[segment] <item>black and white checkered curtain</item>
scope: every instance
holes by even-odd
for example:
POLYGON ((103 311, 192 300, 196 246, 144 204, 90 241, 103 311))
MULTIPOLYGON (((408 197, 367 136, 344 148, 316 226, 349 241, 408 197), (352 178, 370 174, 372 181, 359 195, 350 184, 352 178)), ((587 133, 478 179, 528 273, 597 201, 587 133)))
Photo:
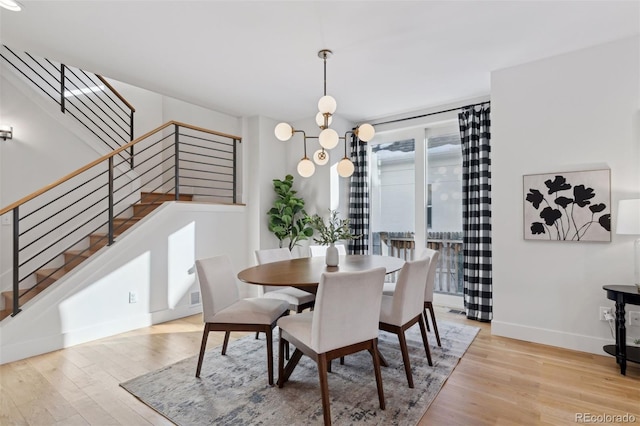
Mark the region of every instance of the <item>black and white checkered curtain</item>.
POLYGON ((349 212, 350 227, 352 234, 359 235, 363 237, 349 241, 348 248, 350 254, 368 254, 369 226, 369 201, 368 178, 367 153, 367 146, 365 142, 359 141, 355 135, 352 135, 350 146, 350 157, 356 169, 350 179, 349 212))
POLYGON ((490 126, 490 105, 477 105, 462 109, 458 115, 460 128, 463 162, 463 245, 464 267, 464 302, 468 318, 483 321, 492 321, 492 281, 491 216, 491 176, 490 141, 491 137, 490 126))

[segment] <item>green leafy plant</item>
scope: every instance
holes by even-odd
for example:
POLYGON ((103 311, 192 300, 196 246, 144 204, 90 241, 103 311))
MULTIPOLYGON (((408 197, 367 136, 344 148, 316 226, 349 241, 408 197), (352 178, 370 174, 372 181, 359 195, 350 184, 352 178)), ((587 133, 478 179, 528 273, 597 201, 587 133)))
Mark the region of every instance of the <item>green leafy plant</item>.
POLYGON ((328 245, 336 242, 340 240, 351 240, 360 238, 362 236, 352 234, 349 228, 349 219, 339 219, 337 210, 329 210, 330 214, 327 223, 323 218, 316 214, 311 218, 310 223, 311 227, 318 232, 318 237, 314 237, 315 242, 322 245, 328 245))
POLYGON ((290 251, 300 240, 306 240, 312 236, 314 231, 309 224, 310 218, 304 209, 305 201, 301 198, 295 196, 296 191, 292 190, 293 182, 293 175, 286 175, 285 180, 273 179, 274 190, 277 196, 273 206, 267 213, 269 216, 269 222, 268 229, 279 239, 279 247, 282 248, 285 240, 289 240, 288 247, 290 251))

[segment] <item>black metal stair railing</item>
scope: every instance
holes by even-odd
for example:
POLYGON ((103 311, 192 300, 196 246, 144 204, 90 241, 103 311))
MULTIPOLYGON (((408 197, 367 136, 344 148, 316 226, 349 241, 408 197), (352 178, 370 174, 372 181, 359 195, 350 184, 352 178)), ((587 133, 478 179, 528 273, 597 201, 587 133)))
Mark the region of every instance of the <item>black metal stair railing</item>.
MULTIPOLYGON (((2 44, 0 51, 0 57, 24 79, 41 91, 58 104, 62 113, 66 113, 73 117, 111 150, 116 149, 133 140, 134 130, 134 115, 135 109, 101 76, 43 58, 40 58, 25 52, 17 52, 2 44)), ((133 154, 130 149, 129 152, 122 152, 120 156, 132 161, 133 154)))
POLYGON ((142 210, 156 208, 167 193, 177 201, 185 193, 197 200, 230 203, 237 203, 237 147, 242 139, 238 137, 172 121, 121 147, 50 185, 0 210, 0 216, 11 215, 13 230, 13 280, 12 317, 20 312, 21 301, 29 293, 45 286, 77 265, 80 261, 106 245, 112 245, 121 233, 138 220, 131 209, 134 204, 142 210), (134 162, 119 156, 124 150, 130 150, 135 145, 134 162), (142 192, 151 193, 142 203, 142 192))

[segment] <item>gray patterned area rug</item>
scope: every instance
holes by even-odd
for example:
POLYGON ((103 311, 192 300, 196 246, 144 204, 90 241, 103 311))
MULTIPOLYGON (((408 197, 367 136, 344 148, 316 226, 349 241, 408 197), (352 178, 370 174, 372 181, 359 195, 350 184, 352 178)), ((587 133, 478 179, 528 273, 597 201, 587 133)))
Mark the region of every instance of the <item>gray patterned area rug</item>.
MULTIPOLYGON (((221 356, 219 347, 206 352, 200 379, 195 377, 197 355, 123 383, 121 386, 149 406, 176 424, 185 426, 200 425, 315 425, 324 423, 316 363, 304 356, 283 388, 267 386, 265 337, 255 340, 252 335, 230 342, 226 356, 221 356)), ((439 325, 442 347, 437 347, 433 333, 428 333, 433 362, 433 367, 428 365, 417 324, 406 332, 415 388, 408 388, 397 336, 380 331, 379 349, 390 365, 382 368, 383 385, 386 403, 386 411, 379 408, 371 355, 366 351, 346 357, 344 366, 334 359, 329 379, 332 423, 339 425, 412 425, 419 421, 477 334, 479 328, 441 321, 439 325)), ((277 343, 274 342, 274 370, 277 381, 277 343)), ((277 327, 273 339, 277 342, 277 327)))

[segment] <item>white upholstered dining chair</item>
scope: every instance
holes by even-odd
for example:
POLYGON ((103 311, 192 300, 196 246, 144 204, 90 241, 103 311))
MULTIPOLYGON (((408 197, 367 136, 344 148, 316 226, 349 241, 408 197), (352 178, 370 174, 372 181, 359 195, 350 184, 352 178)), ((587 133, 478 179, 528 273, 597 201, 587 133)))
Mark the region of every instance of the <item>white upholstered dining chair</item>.
MULTIPOLYGON (((433 298, 435 277, 438 265, 440 253, 436 250, 425 248, 420 257, 420 258, 429 257, 430 259, 426 280, 423 311, 424 319, 427 331, 430 331, 429 320, 426 312, 429 311, 432 325, 438 346, 441 347, 441 342, 438 330, 433 304, 433 298)), ((391 283, 385 283, 383 291, 384 295, 392 296, 395 290, 396 282, 391 283)))
POLYGON ((433 366, 423 316, 423 299, 426 283, 426 278, 430 261, 430 257, 423 257, 414 261, 407 261, 400 271, 393 295, 382 295, 381 308, 379 319, 379 329, 396 334, 398 337, 407 379, 410 388, 414 387, 405 335, 406 330, 418 322, 420 327, 424 347, 429 365, 433 366))
MULTIPOLYGON (((314 311, 282 318, 277 322, 280 330, 278 373, 278 386, 282 387, 288 380, 303 354, 317 362, 325 426, 331 424, 330 404, 327 371, 332 359, 364 350, 368 350, 372 356, 380 408, 385 409, 379 354, 377 347, 379 319, 385 268, 377 268, 360 272, 345 272, 323 273, 318 286, 314 311), (296 348, 285 369, 283 351, 287 343, 293 344, 296 348)), ((349 394, 342 397, 349 398, 349 394)))
POLYGON ((289 307, 287 302, 273 299, 257 298, 240 299, 237 284, 230 260, 227 256, 218 256, 204 259, 196 260, 196 271, 202 297, 204 329, 199 357, 196 372, 196 378, 200 376, 208 335, 212 331, 224 331, 225 335, 222 350, 222 355, 226 355, 230 331, 249 331, 262 332, 266 333, 267 354, 268 383, 273 386, 273 360, 272 331, 278 319, 289 314, 289 307))
MULTIPOLYGON (((267 298, 281 300, 288 302, 290 310, 300 313, 305 309, 313 307, 315 298, 314 294, 292 287, 270 286, 260 286, 262 291, 261 296, 267 298)), ((292 255, 288 248, 279 248, 277 249, 268 249, 256 250, 255 253, 258 264, 262 264, 292 259, 292 255)))

